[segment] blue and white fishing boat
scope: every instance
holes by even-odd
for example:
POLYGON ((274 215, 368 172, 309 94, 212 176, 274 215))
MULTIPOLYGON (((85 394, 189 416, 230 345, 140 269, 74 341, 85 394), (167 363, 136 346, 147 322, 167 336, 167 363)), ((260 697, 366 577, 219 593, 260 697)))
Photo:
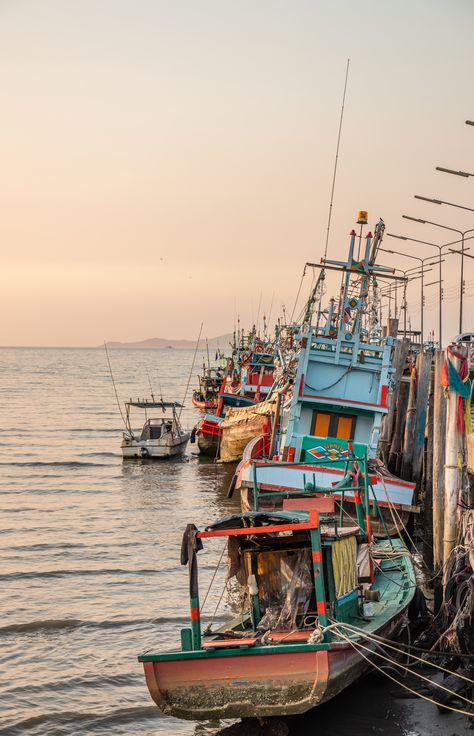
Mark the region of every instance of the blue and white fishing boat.
POLYGON ((353 458, 367 457, 370 471, 370 487, 367 491, 392 521, 406 519, 408 512, 416 510, 413 503, 415 485, 391 475, 379 459, 377 452, 381 423, 389 408, 395 339, 389 336, 383 337, 379 317, 379 288, 377 279, 396 278, 393 269, 376 265, 375 261, 385 226, 382 219, 376 226, 374 237, 369 231, 363 243, 361 234, 351 231, 348 257, 345 262, 323 258, 320 264, 308 264, 320 269, 319 276, 309 298, 305 316, 295 339, 295 356, 297 363, 292 393, 283 397, 275 422, 279 427, 271 442, 258 438, 249 443, 237 471, 235 487, 241 492, 243 510, 255 510, 257 495, 260 510, 281 508, 283 490, 291 494, 324 493, 324 489, 338 490, 345 503, 358 503, 358 492, 350 489, 357 486, 353 458), (336 270, 343 274, 339 299, 330 299, 327 309, 321 306, 326 270, 336 270), (358 240, 359 255, 354 255, 358 240))

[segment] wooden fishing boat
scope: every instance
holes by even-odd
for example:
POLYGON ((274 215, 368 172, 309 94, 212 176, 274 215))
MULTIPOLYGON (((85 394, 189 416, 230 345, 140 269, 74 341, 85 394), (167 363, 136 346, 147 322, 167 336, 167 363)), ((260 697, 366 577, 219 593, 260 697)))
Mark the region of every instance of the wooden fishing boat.
POLYGON ((198 376, 199 385, 199 389, 195 390, 192 395, 192 402, 195 407, 203 411, 210 411, 216 408, 218 403, 218 397, 224 377, 224 372, 222 368, 217 368, 203 365, 202 371, 202 375, 198 376))
MULTIPOLYGON (((369 516, 368 496, 358 504, 359 524, 349 528, 339 526, 331 490, 322 498, 286 499, 282 510, 268 513, 255 511, 230 516, 200 531, 188 524, 183 541, 181 562, 190 566, 190 627, 181 630, 181 648, 170 651, 148 651, 140 656, 150 694, 160 710, 167 714, 188 720, 283 716, 302 713, 332 698, 368 670, 379 646, 374 639, 374 635, 394 640, 403 625, 416 585, 412 560, 401 540, 386 539, 374 542, 367 527, 369 516), (203 543, 214 539, 227 539, 228 561, 228 584, 237 585, 242 605, 234 620, 213 631, 210 627, 201 632, 197 555, 203 543)), ((358 458, 360 477, 367 478, 367 458, 358 458)), ((361 482, 358 489, 363 494, 361 482)))
POLYGON ((126 415, 126 430, 123 434, 121 446, 123 458, 159 459, 168 458, 184 453, 191 433, 183 430, 176 409, 183 406, 176 402, 166 402, 162 401, 156 402, 153 397, 151 401, 145 400, 130 401, 125 403, 126 415), (135 435, 131 425, 131 407, 143 409, 145 413, 145 422, 139 436, 135 435), (148 411, 160 409, 163 416, 148 417, 148 411))
POLYGON ((205 414, 197 424, 191 436, 191 442, 196 436, 200 454, 207 455, 216 458, 219 452, 219 447, 221 435, 221 425, 224 420, 225 414, 228 407, 234 408, 254 406, 256 402, 240 394, 226 392, 219 393, 218 405, 215 414, 205 414))
POLYGON ((266 410, 255 414, 253 432, 251 429, 248 414, 237 419, 239 413, 232 410, 250 407, 265 401, 269 396, 275 381, 274 377, 275 369, 274 346, 259 339, 253 330, 249 336, 241 336, 240 343, 234 351, 233 357, 228 360, 218 398, 217 406, 214 413, 207 412, 197 424, 191 436, 191 442, 196 436, 200 453, 214 457, 220 456, 221 437, 223 432, 228 435, 224 445, 230 450, 224 453, 223 462, 240 460, 244 448, 249 440, 260 433, 265 425, 264 414, 269 414, 266 410), (233 420, 226 421, 226 413, 231 410, 233 420))
MULTIPOLYGON (((388 412, 393 375, 394 337, 383 337, 377 320, 378 292, 377 279, 393 277, 393 270, 374 264, 382 239, 384 226, 382 221, 376 227, 375 237, 370 232, 366 237, 362 260, 356 261, 354 256, 357 237, 354 230, 351 234, 347 261, 322 260, 322 264, 309 264, 322 269, 308 300, 305 317, 298 334, 294 336, 296 370, 293 379, 294 390, 279 405, 280 428, 265 455, 265 443, 256 441, 249 446, 238 469, 235 486, 241 493, 243 511, 254 509, 254 463, 259 464, 260 508, 270 510, 283 501, 281 496, 264 498, 264 493, 279 489, 293 494, 321 487, 339 486, 347 471, 351 457, 367 453, 370 463, 372 497, 384 511, 384 521, 391 529, 403 525, 411 512, 418 510, 413 501, 415 484, 401 480, 389 473, 378 457, 378 441, 382 420, 388 412), (330 299, 327 308, 319 308, 313 320, 313 305, 320 304, 326 268, 342 272, 342 288, 339 300, 330 299), (322 460, 332 460, 329 465, 322 460)), ((354 492, 345 488, 346 509, 353 517, 354 492)), ((386 530, 381 519, 375 521, 378 531, 384 534, 386 530)))
POLYGON ((219 448, 219 462, 235 462, 241 460, 246 447, 254 438, 264 434, 269 433, 272 421, 276 408, 277 396, 272 397, 257 404, 241 408, 227 408, 224 419, 219 426, 221 436, 219 448))

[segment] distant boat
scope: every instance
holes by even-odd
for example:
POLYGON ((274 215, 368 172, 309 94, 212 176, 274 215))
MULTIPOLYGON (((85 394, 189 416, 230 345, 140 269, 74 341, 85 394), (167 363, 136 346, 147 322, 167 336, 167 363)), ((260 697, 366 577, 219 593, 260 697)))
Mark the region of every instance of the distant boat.
POLYGON ((123 434, 123 439, 121 445, 122 453, 124 458, 139 458, 144 459, 167 458, 184 453, 190 434, 182 429, 176 409, 181 408, 181 404, 174 402, 152 401, 146 400, 129 401, 125 403, 126 413, 126 430, 123 434), (143 409, 145 413, 145 422, 139 437, 135 435, 131 427, 130 412, 132 407, 143 409), (148 417, 149 409, 160 409, 164 415, 158 417, 148 417))
POLYGON ((193 392, 192 398, 192 402, 195 407, 201 410, 208 411, 217 408, 219 392, 224 378, 224 374, 221 368, 203 366, 202 375, 198 376, 199 382, 199 388, 193 392))
POLYGON ((166 349, 174 349, 173 346, 169 345, 168 346, 167 344, 166 349))

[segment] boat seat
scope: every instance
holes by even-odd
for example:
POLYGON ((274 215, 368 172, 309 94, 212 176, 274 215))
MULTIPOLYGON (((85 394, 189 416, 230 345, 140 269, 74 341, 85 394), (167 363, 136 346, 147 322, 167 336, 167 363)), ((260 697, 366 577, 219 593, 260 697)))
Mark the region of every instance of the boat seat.
POLYGON ((236 639, 228 638, 212 640, 203 643, 203 648, 206 649, 229 648, 240 648, 238 647, 246 648, 254 645, 257 640, 257 637, 249 637, 247 638, 234 638, 236 639))
POLYGON ((319 496, 317 497, 283 499, 283 510, 316 510, 324 514, 335 514, 335 501, 333 496, 319 496))

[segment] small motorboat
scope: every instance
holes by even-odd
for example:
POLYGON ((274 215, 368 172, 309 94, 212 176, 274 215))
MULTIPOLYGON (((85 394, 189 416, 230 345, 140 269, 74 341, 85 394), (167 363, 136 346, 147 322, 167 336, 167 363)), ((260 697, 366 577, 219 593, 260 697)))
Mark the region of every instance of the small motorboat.
POLYGON ((123 439, 121 445, 123 458, 139 458, 144 459, 167 458, 184 453, 191 433, 184 431, 180 423, 179 416, 176 410, 182 408, 182 404, 175 402, 141 400, 133 401, 125 402, 126 414, 126 430, 123 434, 123 439), (145 422, 139 436, 135 435, 132 429, 130 415, 132 407, 141 409, 145 411, 145 422), (148 417, 149 410, 162 410, 162 416, 148 417))

